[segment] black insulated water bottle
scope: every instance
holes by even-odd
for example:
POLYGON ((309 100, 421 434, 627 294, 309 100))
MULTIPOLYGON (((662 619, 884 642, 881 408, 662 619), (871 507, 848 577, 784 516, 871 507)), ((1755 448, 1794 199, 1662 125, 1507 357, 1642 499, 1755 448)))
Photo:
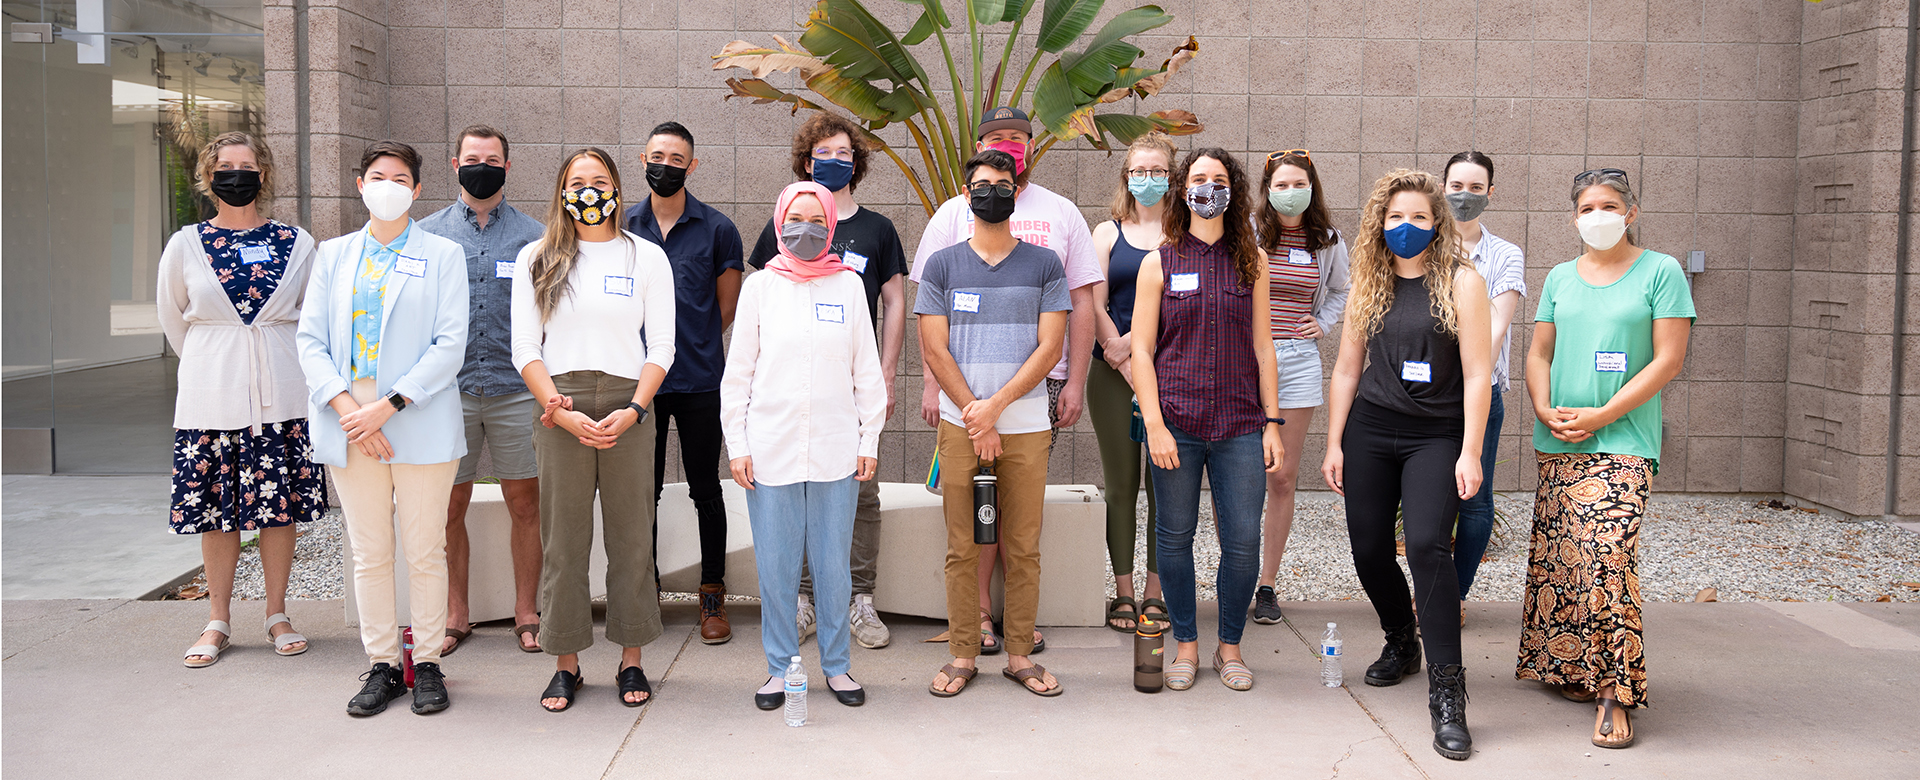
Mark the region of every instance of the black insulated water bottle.
POLYGON ((990 465, 981 465, 979 472, 973 478, 973 499, 974 513, 973 534, 975 543, 979 545, 993 545, 998 543, 997 479, 990 465))

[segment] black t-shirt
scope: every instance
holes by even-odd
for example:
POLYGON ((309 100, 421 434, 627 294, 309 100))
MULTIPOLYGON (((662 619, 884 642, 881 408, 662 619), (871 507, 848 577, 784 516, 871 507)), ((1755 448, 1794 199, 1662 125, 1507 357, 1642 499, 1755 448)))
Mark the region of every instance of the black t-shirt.
MULTIPOLYGON (((837 222, 830 251, 839 255, 844 263, 860 273, 871 313, 877 326, 880 313, 877 302, 882 285, 896 276, 905 275, 907 270, 902 244, 893 223, 886 217, 870 209, 860 208, 853 216, 837 222)), ((778 235, 773 222, 769 218, 747 261, 755 268, 760 270, 778 253, 778 235)))

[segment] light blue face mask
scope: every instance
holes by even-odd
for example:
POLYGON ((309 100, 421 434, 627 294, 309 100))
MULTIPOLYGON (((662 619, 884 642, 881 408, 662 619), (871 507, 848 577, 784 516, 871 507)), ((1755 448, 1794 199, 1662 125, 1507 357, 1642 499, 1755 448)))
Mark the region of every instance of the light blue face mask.
POLYGON ((1127 188, 1137 202, 1144 206, 1154 206, 1163 198, 1169 187, 1168 176, 1138 175, 1128 177, 1127 188))

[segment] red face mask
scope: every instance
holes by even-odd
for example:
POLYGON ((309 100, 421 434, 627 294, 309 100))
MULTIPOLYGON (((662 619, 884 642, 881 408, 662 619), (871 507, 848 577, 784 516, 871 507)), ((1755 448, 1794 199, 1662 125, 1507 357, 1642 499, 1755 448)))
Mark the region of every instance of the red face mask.
POLYGON ((1026 169, 1025 156, 1027 152, 1027 146, 1022 143, 1011 141, 1001 141, 986 145, 987 149, 1002 151, 1012 156, 1015 162, 1015 176, 1023 175, 1026 169))

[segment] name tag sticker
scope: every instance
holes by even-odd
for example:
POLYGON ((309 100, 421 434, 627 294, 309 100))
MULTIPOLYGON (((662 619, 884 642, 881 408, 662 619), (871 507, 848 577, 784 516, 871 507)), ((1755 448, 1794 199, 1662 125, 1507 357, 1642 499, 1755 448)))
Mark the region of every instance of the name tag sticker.
POLYGON ((1199 283, 1197 273, 1177 273, 1171 275, 1170 289, 1176 292, 1197 290, 1199 283))
POLYGON ((1429 362, 1413 361, 1404 361, 1401 376, 1403 381, 1428 383, 1432 381, 1431 366, 1429 362))
POLYGON ((1623 373, 1627 371, 1627 353, 1623 352, 1596 351, 1594 357, 1595 368, 1596 372, 1623 373))
POLYGON ((842 263, 858 273, 864 274, 868 266, 868 258, 861 254, 850 251, 844 251, 842 254, 842 263))
POLYGON ((1313 262, 1313 256, 1305 250, 1299 249, 1289 249, 1288 263, 1295 265, 1311 265, 1313 262))
POLYGON ((978 293, 956 291, 954 295, 953 310, 961 312, 978 313, 982 296, 978 293))
POLYGON ((844 323, 844 306, 837 304, 816 303, 816 319, 821 322, 834 323, 844 323))
POLYGON ((630 277, 608 275, 603 278, 603 290, 604 294, 632 297, 634 288, 634 279, 630 277))
POLYGON ((249 265, 263 263, 272 259, 270 247, 262 245, 257 246, 244 246, 239 249, 242 264, 249 265))
POLYGON ((422 259, 403 256, 399 256, 394 266, 395 270, 402 274, 416 278, 423 278, 426 268, 426 261, 422 259))
POLYGON ((514 273, 516 261, 495 261, 496 269, 495 278, 504 279, 510 279, 514 273))

